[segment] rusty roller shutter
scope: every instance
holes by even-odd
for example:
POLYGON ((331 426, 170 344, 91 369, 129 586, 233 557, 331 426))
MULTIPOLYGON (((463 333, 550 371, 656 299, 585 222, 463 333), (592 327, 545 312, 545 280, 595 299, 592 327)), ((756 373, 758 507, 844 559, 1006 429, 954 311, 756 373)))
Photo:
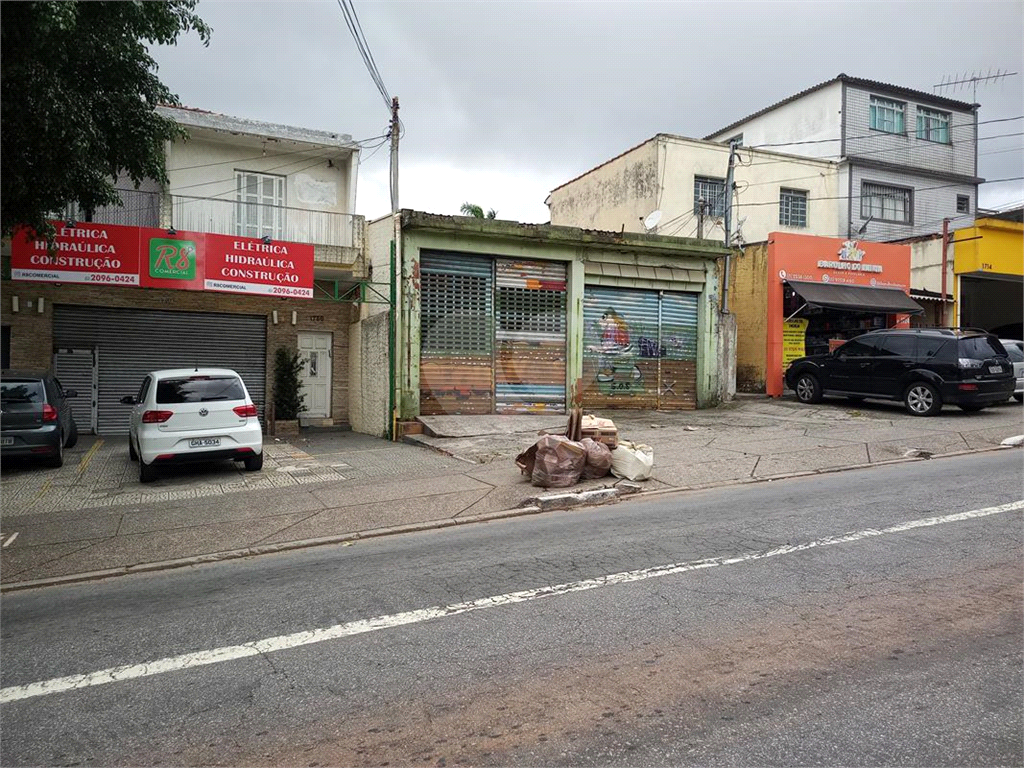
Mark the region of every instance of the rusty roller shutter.
POLYGON ((583 389, 585 406, 595 408, 652 409, 687 409, 696 407, 697 294, 588 286, 584 290, 584 325, 583 389))
POLYGON ((488 414, 493 412, 493 259, 440 252, 423 252, 421 260, 421 295, 420 413, 424 415, 467 414, 488 414))
POLYGON ((566 343, 566 267, 565 263, 513 260, 497 260, 496 265, 496 354, 495 377, 496 411, 500 413, 565 413, 566 343))

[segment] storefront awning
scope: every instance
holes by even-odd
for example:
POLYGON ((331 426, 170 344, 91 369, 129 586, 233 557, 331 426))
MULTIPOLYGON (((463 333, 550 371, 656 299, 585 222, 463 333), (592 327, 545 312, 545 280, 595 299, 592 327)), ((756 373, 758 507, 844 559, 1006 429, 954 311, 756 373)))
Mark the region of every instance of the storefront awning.
POLYGON ((789 280, 788 284, 804 300, 808 306, 849 311, 894 314, 923 314, 925 309, 901 290, 874 287, 806 282, 789 280))

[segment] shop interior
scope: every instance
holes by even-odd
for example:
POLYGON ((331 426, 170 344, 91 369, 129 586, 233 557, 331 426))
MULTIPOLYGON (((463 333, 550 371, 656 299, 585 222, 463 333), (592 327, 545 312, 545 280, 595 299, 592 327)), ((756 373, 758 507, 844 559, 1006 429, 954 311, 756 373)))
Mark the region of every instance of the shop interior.
POLYGON ((805 355, 812 355, 826 353, 839 346, 842 342, 871 330, 889 327, 895 316, 875 311, 858 311, 852 308, 839 309, 808 306, 805 300, 792 289, 791 285, 785 284, 783 288, 783 305, 785 319, 802 318, 808 321, 805 339, 805 355))

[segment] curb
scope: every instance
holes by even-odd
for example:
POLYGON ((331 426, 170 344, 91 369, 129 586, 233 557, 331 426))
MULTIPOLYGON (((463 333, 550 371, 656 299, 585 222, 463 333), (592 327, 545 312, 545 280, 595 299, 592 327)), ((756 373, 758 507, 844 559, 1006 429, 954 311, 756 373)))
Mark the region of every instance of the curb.
POLYGON ((950 453, 939 456, 912 456, 849 466, 800 471, 768 476, 740 478, 697 485, 672 487, 646 491, 635 482, 621 480, 614 486, 578 492, 566 492, 528 498, 521 507, 476 515, 373 529, 349 534, 250 547, 182 558, 0 585, 0 594, 44 587, 76 584, 123 576, 142 574, 328 545, 351 544, 361 540, 406 533, 421 532, 587 506, 610 504, 627 495, 652 497, 684 492, 838 473, 853 470, 1006 450, 1024 446, 1024 435, 1008 439, 999 445, 950 453))

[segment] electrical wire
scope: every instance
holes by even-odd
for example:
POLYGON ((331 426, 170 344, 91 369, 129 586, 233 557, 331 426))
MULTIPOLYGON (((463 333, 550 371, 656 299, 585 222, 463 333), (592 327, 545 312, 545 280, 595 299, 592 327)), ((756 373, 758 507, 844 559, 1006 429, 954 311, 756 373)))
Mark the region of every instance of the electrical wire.
POLYGON ((384 100, 386 107, 390 110, 392 106, 392 99, 383 81, 362 31, 361 25, 351 0, 336 0, 344 16, 346 24, 356 44, 357 49, 371 78, 384 100))

